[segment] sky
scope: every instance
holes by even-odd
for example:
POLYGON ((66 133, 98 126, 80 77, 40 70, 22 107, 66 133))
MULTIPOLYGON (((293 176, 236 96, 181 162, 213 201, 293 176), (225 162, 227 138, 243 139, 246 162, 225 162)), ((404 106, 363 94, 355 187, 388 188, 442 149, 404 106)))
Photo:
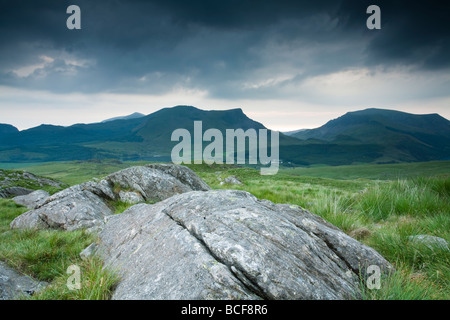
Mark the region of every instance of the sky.
POLYGON ((446 1, 383 1, 375 0, 259 1, 232 0, 186 1, 56 0, 0 1, 0 123, 9 123, 22 130, 42 124, 66 125, 96 122, 109 118, 138 112, 149 114, 162 108, 178 105, 190 105, 207 110, 242 108, 246 115, 271 129, 284 131, 317 127, 348 112, 370 108, 394 109, 417 114, 437 113, 450 120, 450 3, 446 1), (368 5, 379 5, 381 12, 381 29, 369 30, 366 25, 368 5), (68 30, 66 20, 71 16, 65 12, 70 4, 81 8, 81 30, 68 30))

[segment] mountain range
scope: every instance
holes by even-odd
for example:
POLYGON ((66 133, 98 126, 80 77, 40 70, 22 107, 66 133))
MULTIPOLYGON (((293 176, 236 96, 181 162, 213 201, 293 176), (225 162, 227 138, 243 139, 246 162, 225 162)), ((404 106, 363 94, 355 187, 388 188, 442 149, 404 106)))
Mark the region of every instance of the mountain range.
MULTIPOLYGON (((264 125, 247 117, 240 108, 221 111, 204 111, 191 106, 178 106, 170 108, 165 108, 148 115, 135 113, 128 116, 109 119, 99 123, 79 124, 68 126, 43 125, 20 131, 10 124, 0 124, 0 162, 28 162, 82 160, 113 158, 123 160, 149 160, 170 161, 171 150, 178 142, 171 141, 171 134, 175 129, 184 128, 193 133, 194 120, 202 120, 204 131, 212 127, 218 129, 225 135, 225 129, 265 129, 264 125)), ((286 165, 306 165, 317 164, 338 165, 360 163, 385 163, 442 160, 450 159, 450 121, 436 114, 416 115, 392 110, 374 109, 367 109, 362 111, 350 112, 329 122, 319 128, 291 132, 291 136, 280 133, 280 160, 286 165)))

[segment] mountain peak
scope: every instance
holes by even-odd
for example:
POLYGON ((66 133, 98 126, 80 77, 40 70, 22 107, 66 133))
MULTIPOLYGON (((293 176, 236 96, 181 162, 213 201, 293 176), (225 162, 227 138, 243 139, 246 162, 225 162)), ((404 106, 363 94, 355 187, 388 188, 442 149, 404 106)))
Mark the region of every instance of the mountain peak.
POLYGON ((144 114, 137 112, 135 112, 131 114, 126 116, 120 116, 107 119, 102 121, 101 123, 103 123, 118 120, 127 120, 139 118, 146 116, 144 114))
POLYGON ((365 116, 374 115, 381 115, 386 116, 401 115, 409 117, 437 117, 445 119, 440 115, 438 113, 422 114, 415 114, 391 109, 371 108, 361 110, 348 112, 343 116, 348 115, 367 115, 365 116))
POLYGON ((19 131, 17 128, 9 124, 6 124, 0 123, 0 134, 6 134, 15 133, 19 131))
POLYGON ((364 110, 349 112, 338 118, 330 121, 318 128, 299 132, 292 136, 304 140, 317 139, 340 145, 359 144, 363 146, 377 146, 385 155, 378 157, 379 161, 423 161, 445 159, 450 153, 450 121, 437 114, 427 114, 421 115, 386 109, 369 108, 364 110))

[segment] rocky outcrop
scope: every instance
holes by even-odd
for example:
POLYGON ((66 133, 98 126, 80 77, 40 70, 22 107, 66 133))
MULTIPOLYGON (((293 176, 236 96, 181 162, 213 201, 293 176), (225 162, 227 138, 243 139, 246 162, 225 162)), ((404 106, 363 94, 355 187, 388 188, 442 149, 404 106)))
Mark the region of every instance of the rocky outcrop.
POLYGON ((10 268, 0 261, 0 300, 10 300, 18 298, 22 296, 30 296, 39 291, 43 289, 47 284, 47 283, 34 280, 27 276, 19 274, 14 270, 10 268))
POLYGON ((44 205, 24 213, 12 221, 11 226, 12 229, 60 229, 70 231, 80 229, 90 229, 94 230, 106 221, 106 217, 112 215, 113 212, 102 199, 91 192, 87 190, 82 190, 78 192, 69 193, 65 196, 58 196, 52 199, 48 198, 44 205))
POLYGON ((39 188, 51 186, 51 187, 60 188, 64 187, 62 182, 61 182, 37 176, 29 172, 13 171, 4 170, 0 169, 0 198, 8 198, 14 196, 19 196, 28 194, 39 188))
POLYGON ((145 200, 140 193, 131 191, 120 191, 118 195, 120 201, 131 204, 134 204, 144 202, 145 200))
POLYGON ((93 181, 70 187, 52 195, 35 204, 33 209, 17 217, 11 224, 12 229, 45 229, 49 228, 67 230, 85 229, 96 230, 104 224, 108 217, 114 213, 111 203, 118 200, 131 203, 146 201, 151 202, 159 201, 180 193, 196 190, 208 190, 209 188, 191 169, 177 165, 152 165, 131 167, 112 174, 99 181, 93 181))
POLYGON ((17 196, 26 195, 33 192, 33 190, 31 189, 26 188, 22 187, 7 187, 0 190, 0 198, 8 198, 13 196, 17 196))
POLYGON ((123 213, 110 218, 100 234, 100 239, 96 247, 90 246, 88 251, 100 255, 108 266, 119 273, 122 279, 113 295, 113 299, 314 299, 351 299, 359 296, 359 274, 364 276, 367 265, 376 265, 386 272, 392 269, 391 265, 374 250, 360 243, 317 216, 297 206, 277 204, 264 200, 259 200, 247 192, 234 190, 216 190, 204 192, 190 192, 177 195, 155 204, 137 204, 123 213))
POLYGON ((38 207, 44 203, 49 196, 49 193, 43 190, 38 190, 25 195, 17 196, 12 199, 17 204, 25 206, 30 209, 34 209, 38 207))

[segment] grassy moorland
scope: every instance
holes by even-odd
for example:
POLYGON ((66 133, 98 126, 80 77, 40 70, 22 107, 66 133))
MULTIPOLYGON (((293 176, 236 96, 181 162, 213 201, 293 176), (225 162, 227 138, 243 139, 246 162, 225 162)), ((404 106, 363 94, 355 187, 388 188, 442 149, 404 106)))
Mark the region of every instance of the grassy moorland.
MULTIPOLYGON (((193 170, 213 188, 233 188, 247 191, 262 199, 266 199, 279 203, 289 203, 299 205, 321 216, 358 240, 374 248, 393 264, 397 270, 391 277, 382 279, 380 290, 363 290, 365 299, 450 299, 450 251, 436 246, 428 246, 411 241, 409 237, 416 235, 428 235, 440 237, 450 243, 450 161, 423 163, 282 169, 276 176, 261 176, 258 170, 225 166, 189 165, 193 170), (235 176, 244 184, 240 185, 220 185, 221 180, 231 175, 235 176)), ((97 260, 81 261, 78 254, 81 250, 95 239, 83 232, 37 231, 9 231, 9 224, 14 217, 25 211, 24 207, 18 207, 10 200, 0 200, 0 258, 19 270, 43 280, 52 281, 53 285, 34 299, 103 299, 108 297, 115 280, 114 276, 102 270, 97 260), (67 290, 65 283, 67 266, 76 263, 86 270, 83 280, 89 289, 74 293, 67 290)), ((19 169, 60 180, 71 185, 102 176, 129 166, 144 164, 140 162, 90 161, 86 162, 47 163, 19 169)), ((123 204, 118 204, 118 214, 127 207, 123 204)))

